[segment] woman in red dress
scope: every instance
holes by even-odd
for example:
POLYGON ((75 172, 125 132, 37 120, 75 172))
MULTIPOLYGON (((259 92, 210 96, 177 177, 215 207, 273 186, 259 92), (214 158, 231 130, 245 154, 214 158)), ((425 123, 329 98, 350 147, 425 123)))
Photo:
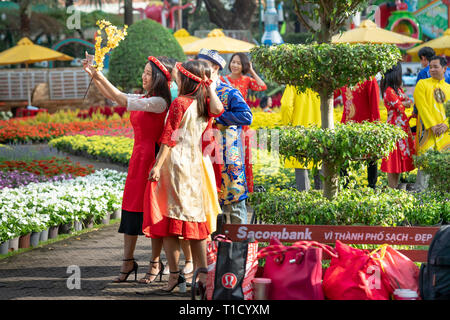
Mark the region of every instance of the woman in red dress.
MULTIPOLYGON (((206 268, 206 240, 215 227, 216 217, 221 212, 218 197, 213 167, 210 158, 202 153, 202 136, 211 123, 213 117, 219 117, 224 111, 223 106, 216 94, 213 82, 209 80, 210 70, 206 63, 199 61, 189 61, 182 64, 177 63, 179 96, 172 102, 161 138, 161 148, 149 176, 151 183, 147 185, 149 200, 145 202, 144 215, 143 231, 150 238, 163 238, 164 247, 169 265, 170 273, 168 284, 164 291, 170 292, 179 285, 181 290, 187 281, 178 269, 179 249, 179 237, 189 240, 194 264, 197 268, 206 268), (211 101, 207 103, 207 95, 211 101)), ((205 283, 203 278, 204 274, 200 276, 200 282, 205 283)))
POLYGON ((138 235, 142 235, 144 193, 147 183, 148 174, 155 160, 155 152, 158 147, 157 142, 161 135, 168 108, 171 102, 171 96, 168 83, 172 80, 170 74, 173 67, 167 57, 149 57, 142 76, 143 87, 147 94, 143 95, 125 94, 112 85, 103 75, 85 61, 83 61, 85 71, 92 77, 95 85, 105 97, 121 105, 127 105, 127 110, 131 111, 130 119, 134 132, 134 145, 132 155, 130 159, 123 197, 121 222, 118 232, 124 234, 124 257, 119 277, 113 282, 124 282, 133 271, 136 279, 138 265, 134 258, 134 253, 138 235))
POLYGON ((388 114, 387 122, 394 125, 402 128, 409 136, 399 141, 395 150, 390 153, 389 157, 382 160, 381 170, 387 173, 388 177, 388 184, 390 188, 398 188, 400 173, 414 170, 414 164, 412 156, 415 152, 415 147, 413 138, 405 108, 411 107, 412 103, 401 87, 402 83, 402 69, 399 62, 395 67, 386 72, 381 82, 381 88, 384 100, 385 107, 387 108, 388 114))
MULTIPOLYGON (((232 55, 228 68, 232 73, 221 78, 222 81, 229 84, 240 91, 245 100, 248 101, 248 90, 250 89, 254 91, 263 91, 267 90, 267 86, 252 68, 252 64, 245 53, 236 53, 232 55), (250 74, 251 76, 246 76, 246 74, 250 74)), ((248 131, 251 127, 247 126, 243 126, 245 150, 245 163, 246 169, 245 171, 248 190, 249 192, 253 192, 253 174, 251 160, 251 145, 248 131)))

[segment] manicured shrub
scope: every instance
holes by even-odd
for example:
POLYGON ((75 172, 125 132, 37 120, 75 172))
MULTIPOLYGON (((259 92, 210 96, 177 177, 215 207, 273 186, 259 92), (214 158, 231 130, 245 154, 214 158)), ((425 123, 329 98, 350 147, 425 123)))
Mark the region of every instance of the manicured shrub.
POLYGON ((110 81, 125 91, 130 92, 134 88, 142 88, 142 75, 148 56, 166 56, 171 57, 179 61, 184 61, 186 58, 181 47, 170 31, 160 24, 150 19, 145 19, 136 22, 127 29, 128 34, 118 47, 114 49, 111 53, 108 77, 110 81))

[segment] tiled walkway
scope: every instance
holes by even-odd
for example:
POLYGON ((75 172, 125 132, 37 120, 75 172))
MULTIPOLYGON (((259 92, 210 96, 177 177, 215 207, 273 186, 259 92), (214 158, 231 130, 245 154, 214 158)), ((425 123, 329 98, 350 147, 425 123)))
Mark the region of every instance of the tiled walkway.
MULTIPOLYGON (((129 276, 129 282, 116 284, 111 281, 119 275, 123 249, 123 235, 118 233, 118 222, 47 245, 42 245, 29 251, 17 254, 0 260, 0 300, 13 299, 109 299, 186 300, 190 300, 190 292, 189 287, 186 294, 181 294, 175 289, 174 294, 167 296, 157 295, 158 290, 166 285, 169 275, 163 276, 163 282, 147 285, 140 284, 130 280, 134 280, 134 274, 129 276), (135 292, 152 293, 148 295, 139 295, 135 292), (75 278, 78 274, 80 278, 79 285, 75 278)), ((138 274, 138 279, 142 278, 147 270, 151 252, 151 240, 142 236, 138 238, 135 256, 139 265, 138 274)), ((107 168, 126 171, 127 169, 121 166, 89 160, 84 158, 71 156, 72 160, 84 164, 93 164, 96 169, 107 168)), ((37 152, 51 153, 57 153, 44 145, 28 146, 37 152)))

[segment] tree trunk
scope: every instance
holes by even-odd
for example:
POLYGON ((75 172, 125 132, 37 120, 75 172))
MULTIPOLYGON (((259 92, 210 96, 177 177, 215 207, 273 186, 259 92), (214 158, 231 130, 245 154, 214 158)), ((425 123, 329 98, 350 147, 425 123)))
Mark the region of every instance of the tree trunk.
POLYGON ((334 114, 333 110, 334 106, 333 98, 333 92, 329 93, 328 89, 324 89, 320 94, 321 108, 321 114, 322 128, 325 129, 334 129, 334 114))
POLYGON ((21 37, 28 37, 29 39, 31 32, 30 26, 31 18, 31 4, 29 0, 25 1, 21 1, 20 4, 19 12, 20 18, 20 31, 21 37))
POLYGON ((131 26, 133 23, 133 8, 132 10, 133 5, 133 1, 131 0, 125 0, 124 3, 124 24, 131 26))
MULTIPOLYGON (((330 200, 337 196, 338 190, 338 173, 334 163, 328 161, 324 159, 322 163, 323 174, 324 178, 324 189, 323 194, 326 198, 330 200)), ((322 129, 334 129, 333 97, 333 93, 328 92, 325 88, 320 94, 321 104, 321 113, 322 129)))

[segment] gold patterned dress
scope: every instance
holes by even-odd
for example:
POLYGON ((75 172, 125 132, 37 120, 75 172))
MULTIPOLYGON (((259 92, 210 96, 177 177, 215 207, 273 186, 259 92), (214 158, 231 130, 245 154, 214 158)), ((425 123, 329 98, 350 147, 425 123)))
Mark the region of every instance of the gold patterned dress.
POLYGON ((147 183, 146 197, 144 203, 144 213, 143 232, 147 237, 156 238, 170 236, 181 236, 188 240, 201 240, 207 238, 209 234, 216 230, 216 217, 221 211, 218 199, 216 184, 212 163, 208 155, 203 155, 202 148, 202 135, 213 117, 221 116, 210 114, 210 118, 199 116, 196 100, 189 97, 180 96, 172 102, 161 139, 161 143, 172 147, 161 168, 160 180, 147 183))

